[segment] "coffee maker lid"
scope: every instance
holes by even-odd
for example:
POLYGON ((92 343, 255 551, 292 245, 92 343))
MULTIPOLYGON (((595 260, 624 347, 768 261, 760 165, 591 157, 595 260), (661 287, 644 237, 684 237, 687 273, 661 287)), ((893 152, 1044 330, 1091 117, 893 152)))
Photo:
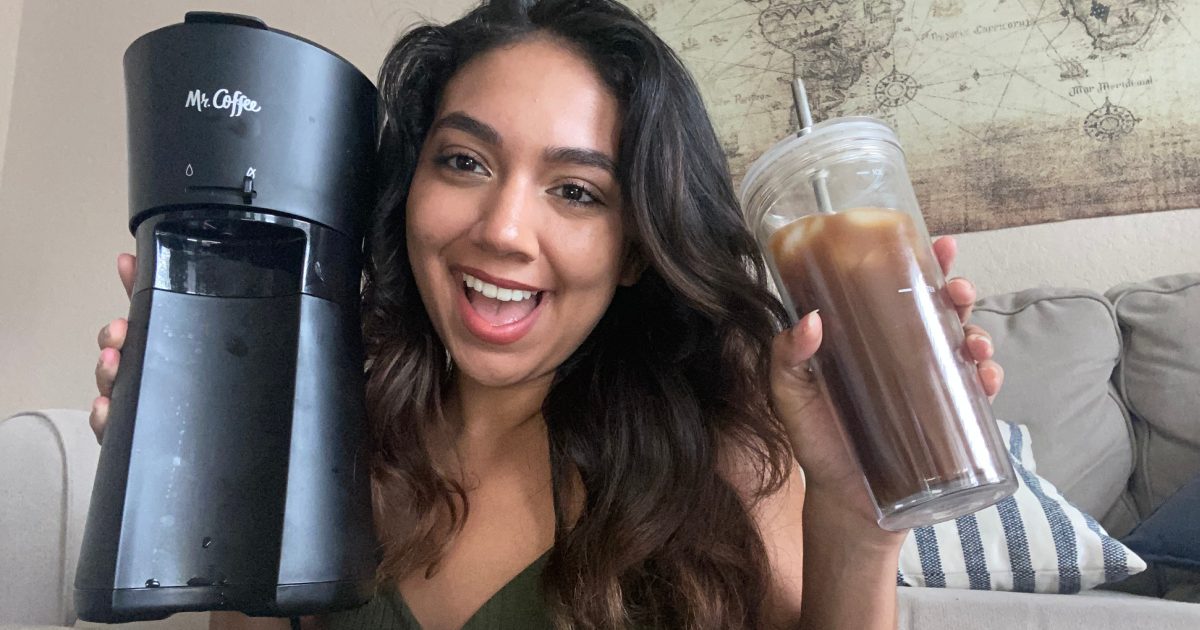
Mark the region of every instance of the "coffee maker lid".
POLYGON ((375 160, 377 91, 368 78, 344 58, 307 39, 272 28, 256 17, 226 13, 188 12, 183 22, 149 32, 130 44, 124 58, 128 122, 130 231, 149 215, 180 208, 221 207, 275 213, 318 223, 357 238, 375 198, 375 160))
POLYGON ((287 31, 271 28, 261 19, 257 17, 241 14, 223 12, 203 11, 189 11, 185 13, 184 24, 216 24, 237 25, 269 31, 281 35, 292 38, 321 50, 345 63, 357 72, 357 68, 350 62, 334 51, 314 41, 287 31))
POLYGON ((777 198, 776 193, 781 186, 795 185, 788 180, 797 177, 810 177, 815 163, 860 147, 862 143, 888 143, 902 151, 895 131, 881 120, 864 116, 850 116, 825 120, 814 124, 801 133, 789 135, 772 146, 750 165, 740 185, 739 198, 748 227, 756 233, 765 214, 769 211, 772 200, 777 198))

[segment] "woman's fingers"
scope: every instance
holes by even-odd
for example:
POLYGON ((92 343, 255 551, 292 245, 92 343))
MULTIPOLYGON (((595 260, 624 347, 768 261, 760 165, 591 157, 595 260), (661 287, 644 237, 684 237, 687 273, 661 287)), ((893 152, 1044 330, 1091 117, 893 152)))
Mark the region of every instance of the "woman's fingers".
POLYGON ((944 236, 937 239, 933 242, 933 250, 938 262, 944 276, 948 276, 951 268, 957 255, 957 244, 955 238, 948 236, 944 236))
POLYGON ((120 353, 116 350, 112 348, 106 348, 101 351, 95 371, 97 387, 99 394, 106 397, 111 396, 113 386, 119 365, 120 357, 120 353))
MULTIPOLYGON (((959 316, 961 322, 965 323, 968 319, 977 297, 977 292, 973 284, 964 278, 953 278, 947 282, 947 290, 951 300, 959 316)), ((933 242, 933 249, 943 275, 948 277, 952 266, 958 253, 956 240, 948 235, 939 238, 933 242)))
POLYGON ((128 328, 127 321, 122 318, 118 318, 102 328, 98 336, 98 344, 101 351, 95 369, 95 376, 98 391, 100 395, 105 397, 110 396, 120 360, 120 350, 123 346, 128 328))
MULTIPOLYGON (((99 443, 101 441, 107 422, 111 395, 120 360, 120 351, 124 344, 128 330, 128 321, 119 317, 103 327, 98 334, 97 343, 100 349, 100 353, 95 369, 95 377, 99 396, 94 399, 89 417, 89 423, 99 443)), ((128 296, 131 296, 136 275, 136 256, 124 253, 117 256, 117 264, 118 274, 128 296)))
POLYGON ((104 396, 98 396, 93 402, 89 419, 89 423, 96 437, 98 443, 102 442, 102 437, 106 427, 109 405, 109 398, 104 396))
POLYGON ((777 368, 790 373, 798 373, 807 376, 807 361, 814 355, 822 340, 822 323, 818 311, 812 311, 801 319, 795 326, 778 334, 774 340, 772 352, 773 360, 777 368))
POLYGON ((964 278, 959 277, 951 279, 947 283, 947 292, 958 314, 961 323, 965 324, 968 320, 973 309, 977 296, 977 292, 974 286, 971 282, 964 278))
POLYGON ((968 354, 977 364, 977 370, 984 390, 990 401, 994 399, 1003 385, 1004 377, 1003 367, 993 359, 995 348, 990 334, 980 326, 974 325, 965 325, 964 330, 968 354))
POLYGON ((990 335, 987 331, 976 325, 965 325, 964 330, 966 338, 967 349, 973 360, 977 362, 982 362, 986 360, 991 359, 994 353, 994 345, 990 335))
POLYGON ((112 348, 119 351, 123 346, 127 332, 128 326, 128 321, 124 318, 117 318, 102 328, 99 332, 97 341, 100 349, 112 348))
POLYGON ((131 296, 136 275, 136 256, 127 253, 123 253, 118 256, 117 263, 118 274, 125 289, 127 296, 131 296))
POLYGON ((983 388, 990 401, 993 400, 1001 389, 1004 379, 1004 371, 1001 365, 993 360, 988 359, 979 363, 977 368, 983 388))
MULTIPOLYGON (((102 328, 97 339, 101 351, 95 369, 95 376, 99 397, 96 402, 103 401, 103 409, 100 413, 101 423, 107 415, 108 398, 111 394, 120 360, 120 350, 123 346, 126 337, 128 326, 127 321, 123 318, 118 318, 102 328)), ((93 403, 93 420, 97 415, 97 403, 93 403)))
POLYGON ((773 406, 792 437, 804 434, 804 427, 814 418, 812 406, 821 400, 814 373, 809 370, 809 363, 822 341, 822 321, 817 312, 813 311, 802 318, 795 326, 776 335, 772 347, 772 365, 770 379, 773 406))

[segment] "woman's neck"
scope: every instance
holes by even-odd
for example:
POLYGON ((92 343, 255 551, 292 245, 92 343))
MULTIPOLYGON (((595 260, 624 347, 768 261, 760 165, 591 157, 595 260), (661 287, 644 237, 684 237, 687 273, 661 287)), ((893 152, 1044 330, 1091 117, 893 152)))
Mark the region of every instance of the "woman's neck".
MULTIPOLYGON (((514 387, 492 388, 481 385, 459 373, 455 378, 446 401, 445 411, 448 419, 458 427, 455 449, 463 480, 469 488, 477 487, 478 481, 496 470, 515 467, 538 478, 532 485, 549 490, 551 482, 548 458, 549 450, 547 427, 541 410, 553 380, 553 375, 514 387)), ((576 468, 570 466, 564 481, 567 522, 574 524, 582 511, 585 493, 576 468)))
POLYGON ((517 385, 505 387, 490 387, 479 383, 459 372, 456 376, 446 403, 446 415, 458 428, 456 450, 461 461, 470 463, 470 467, 474 468, 513 450, 523 444, 529 444, 531 436, 541 436, 544 431, 544 421, 541 414, 541 407, 550 387, 553 375, 517 385))

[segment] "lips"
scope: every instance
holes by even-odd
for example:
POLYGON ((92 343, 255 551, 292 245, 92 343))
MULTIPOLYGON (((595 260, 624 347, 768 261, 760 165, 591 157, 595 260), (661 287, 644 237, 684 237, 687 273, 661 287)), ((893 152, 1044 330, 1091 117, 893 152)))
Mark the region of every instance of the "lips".
POLYGON ((533 327, 546 299, 547 292, 532 286, 494 277, 477 269, 459 268, 454 273, 459 278, 461 289, 458 293, 457 301, 462 322, 471 334, 488 344, 508 345, 524 337, 533 327))

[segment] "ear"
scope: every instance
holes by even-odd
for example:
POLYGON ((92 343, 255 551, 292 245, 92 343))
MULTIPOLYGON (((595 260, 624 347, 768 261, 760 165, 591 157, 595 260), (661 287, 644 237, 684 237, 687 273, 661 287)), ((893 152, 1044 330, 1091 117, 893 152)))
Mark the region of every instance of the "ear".
POLYGON ((619 286, 630 287, 637 283, 647 266, 645 259, 636 245, 628 244, 626 248, 621 265, 621 269, 619 279, 619 286))

